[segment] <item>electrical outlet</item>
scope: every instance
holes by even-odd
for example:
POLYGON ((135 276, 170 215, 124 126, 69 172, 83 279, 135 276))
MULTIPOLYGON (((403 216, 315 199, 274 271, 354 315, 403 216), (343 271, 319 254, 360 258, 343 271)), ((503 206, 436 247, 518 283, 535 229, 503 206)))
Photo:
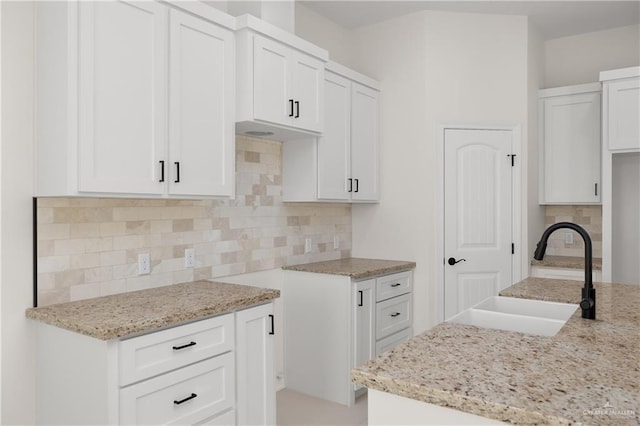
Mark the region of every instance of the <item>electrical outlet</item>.
POLYGON ((151 273, 150 272, 150 254, 148 253, 142 253, 138 255, 138 275, 147 274, 151 273))
POLYGON ((339 237, 338 235, 334 235, 333 242, 333 246, 334 250, 335 250, 339 249, 340 245, 339 237))
POLYGON ((308 253, 310 253, 312 250, 312 241, 310 238, 306 238, 305 241, 305 246, 304 250, 305 254, 308 253))
POLYGON ((574 243, 573 233, 571 232, 566 232, 565 235, 565 244, 569 244, 570 245, 574 243))
POLYGON ((184 259, 184 264, 185 268, 191 268, 195 267, 195 249, 193 248, 187 248, 186 250, 185 248, 184 259))

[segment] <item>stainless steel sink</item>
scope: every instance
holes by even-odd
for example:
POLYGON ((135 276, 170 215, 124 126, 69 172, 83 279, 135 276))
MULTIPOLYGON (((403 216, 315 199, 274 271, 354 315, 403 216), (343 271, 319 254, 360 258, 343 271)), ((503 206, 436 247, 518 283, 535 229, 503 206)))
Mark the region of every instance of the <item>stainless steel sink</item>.
POLYGON ((577 309, 579 305, 497 296, 486 299, 474 306, 450 318, 447 322, 471 325, 486 328, 520 332, 530 334, 546 336, 554 336, 564 325, 577 309))

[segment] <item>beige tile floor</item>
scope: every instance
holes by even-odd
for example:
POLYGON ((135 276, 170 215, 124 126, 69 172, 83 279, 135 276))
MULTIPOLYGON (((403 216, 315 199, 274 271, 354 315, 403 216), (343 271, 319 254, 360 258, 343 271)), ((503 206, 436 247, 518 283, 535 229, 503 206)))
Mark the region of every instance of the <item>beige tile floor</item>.
POLYGON ((367 397, 366 393, 358 398, 355 405, 350 408, 339 404, 320 399, 314 398, 288 389, 284 389, 277 392, 277 426, 330 425, 349 425, 354 426, 367 425, 367 397))

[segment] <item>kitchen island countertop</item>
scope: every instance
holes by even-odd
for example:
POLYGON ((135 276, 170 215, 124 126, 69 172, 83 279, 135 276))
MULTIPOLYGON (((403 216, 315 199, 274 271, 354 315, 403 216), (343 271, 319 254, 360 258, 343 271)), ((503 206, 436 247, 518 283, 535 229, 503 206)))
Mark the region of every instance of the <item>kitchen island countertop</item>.
POLYGON ((149 289, 47 306, 27 309, 26 317, 102 340, 108 340, 133 336, 239 310, 267 302, 280 296, 280 291, 249 286, 206 281, 196 281, 149 289))
MULTIPOLYGON (((443 323, 354 370, 352 374, 355 383, 377 390, 514 424, 639 424, 640 416, 640 285, 594 283, 597 293, 597 320, 583 319, 579 308, 561 330, 552 338, 457 324, 443 323)), ((578 303, 583 283, 577 281, 528 278, 500 292, 504 296, 578 303)))
POLYGON ((320 273, 324 274, 348 276, 353 279, 357 280, 414 269, 416 266, 416 262, 390 260, 355 258, 342 259, 287 266, 283 267, 284 270, 289 270, 303 272, 320 273))
MULTIPOLYGON (((580 269, 584 269, 584 257, 553 255, 546 255, 543 260, 539 260, 531 259, 531 266, 536 266, 557 268, 580 269)), ((592 266, 593 270, 602 270, 602 258, 593 258, 593 262, 592 266)))

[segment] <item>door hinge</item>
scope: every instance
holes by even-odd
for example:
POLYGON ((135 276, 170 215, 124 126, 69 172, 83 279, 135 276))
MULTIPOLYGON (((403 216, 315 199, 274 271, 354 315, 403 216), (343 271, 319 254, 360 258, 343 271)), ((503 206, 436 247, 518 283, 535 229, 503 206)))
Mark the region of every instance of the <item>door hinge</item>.
POLYGON ((507 154, 508 157, 511 157, 511 165, 513 168, 515 164, 515 160, 516 154, 507 154))
POLYGON ((511 253, 514 254, 515 254, 515 247, 514 243, 511 243, 511 253))

